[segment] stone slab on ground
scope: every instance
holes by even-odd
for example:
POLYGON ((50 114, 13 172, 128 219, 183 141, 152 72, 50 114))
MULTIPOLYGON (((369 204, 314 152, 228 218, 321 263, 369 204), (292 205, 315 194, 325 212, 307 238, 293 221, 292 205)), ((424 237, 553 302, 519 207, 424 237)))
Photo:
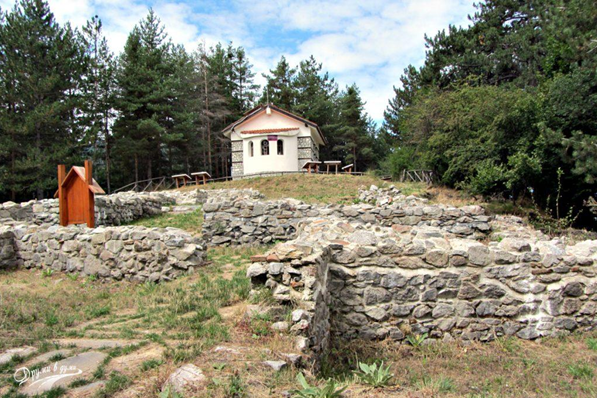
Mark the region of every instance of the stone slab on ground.
POLYGON ((57 387, 66 387, 75 380, 81 378, 90 378, 97 369, 103 362, 108 355, 104 352, 90 351, 73 356, 57 362, 56 364, 49 367, 49 372, 41 372, 37 378, 32 378, 24 384, 20 392, 27 395, 36 395, 57 387))
POLYGON ((71 356, 73 350, 69 349, 60 349, 56 350, 53 350, 32 358, 23 364, 22 366, 27 366, 34 365, 40 363, 44 363, 50 360, 54 357, 60 355, 64 358, 71 356))
POLYGON ((110 348, 122 347, 138 343, 138 340, 130 340, 112 339, 108 340, 100 339, 60 339, 54 341, 62 346, 71 346, 73 345, 80 348, 89 348, 93 349, 110 348))
POLYGON ((5 351, 0 354, 0 365, 6 364, 6 363, 10 362, 13 358, 17 356, 22 357, 26 357, 38 351, 35 347, 27 346, 22 347, 14 348, 5 351))

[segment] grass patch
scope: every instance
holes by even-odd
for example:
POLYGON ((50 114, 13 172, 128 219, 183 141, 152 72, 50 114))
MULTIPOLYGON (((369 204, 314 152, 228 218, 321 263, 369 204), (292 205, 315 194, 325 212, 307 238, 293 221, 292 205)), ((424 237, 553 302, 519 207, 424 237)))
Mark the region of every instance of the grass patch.
POLYGON ((203 221, 203 213, 201 209, 197 209, 189 213, 164 213, 156 216, 141 218, 128 224, 131 225, 144 226, 150 228, 165 228, 167 227, 178 228, 197 235, 201 234, 201 228, 203 221))
POLYGON ((594 373, 593 368, 589 365, 585 363, 579 363, 573 364, 568 366, 568 371, 574 378, 578 379, 582 379, 586 378, 589 379, 593 377, 594 373))
POLYGON ((112 396, 116 393, 123 390, 131 384, 131 380, 126 376, 118 372, 112 372, 109 377, 109 379, 104 387, 96 394, 96 398, 107 398, 112 396))

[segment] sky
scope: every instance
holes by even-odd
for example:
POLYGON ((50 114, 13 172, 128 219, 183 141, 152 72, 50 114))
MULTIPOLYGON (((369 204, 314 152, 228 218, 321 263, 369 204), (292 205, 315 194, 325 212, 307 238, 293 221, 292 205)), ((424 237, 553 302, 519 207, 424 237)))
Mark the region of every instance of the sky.
MULTIPOLYGON (((59 23, 69 21, 73 27, 83 26, 93 15, 98 15, 102 21, 111 50, 117 54, 121 52, 129 32, 147 13, 148 8, 152 7, 160 18, 173 42, 183 44, 191 52, 201 43, 211 46, 218 42, 226 43, 232 41, 234 45, 244 47, 254 68, 257 83, 262 84, 264 80, 261 74, 273 69, 283 54, 293 66, 312 55, 339 84, 341 88, 354 83, 360 88, 367 112, 378 123, 382 120, 384 111, 402 72, 410 64, 422 66, 425 55, 424 35, 433 35, 451 24, 465 26, 469 24, 467 16, 474 12, 473 0, 308 0, 298 1, 276 0, 235 0, 229 1, 207 0, 184 1, 168 0, 163 1, 143 0, 49 0, 50 7, 59 23)), ((13 7, 15 0, 0 0, 0 6, 5 10, 13 7)))

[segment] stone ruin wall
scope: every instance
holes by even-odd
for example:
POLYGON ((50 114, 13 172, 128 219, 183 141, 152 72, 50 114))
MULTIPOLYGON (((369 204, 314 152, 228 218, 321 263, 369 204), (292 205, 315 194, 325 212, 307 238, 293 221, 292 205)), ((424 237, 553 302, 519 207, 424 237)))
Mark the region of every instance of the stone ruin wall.
POLYGON ((187 272, 193 272, 207 261, 204 241, 185 232, 174 228, 116 227, 100 227, 92 229, 79 226, 53 226, 46 228, 40 226, 15 222, 11 224, 0 226, 0 269, 11 269, 19 267, 28 269, 37 268, 86 275, 94 275, 98 277, 139 282, 150 281, 154 282, 171 280, 187 272))
MULTIPOLYGON (((176 196, 166 193, 144 193, 126 192, 109 195, 99 195, 95 197, 96 226, 115 226, 122 225, 143 217, 161 214, 163 207, 176 203, 182 197, 189 199, 193 196, 197 196, 197 202, 206 201, 207 194, 199 198, 199 193, 191 191, 182 195, 176 196)), ((0 203, 0 220, 10 220, 48 226, 59 224, 59 205, 57 199, 45 199, 18 203, 10 202, 0 203)))
POLYGON ((317 220, 304 228, 296 240, 278 245, 267 255, 255 257, 247 273, 256 288, 263 283, 280 303, 295 303, 298 307, 293 313, 291 331, 297 334, 297 345, 317 359, 328 347, 332 338, 403 341, 409 335, 427 335, 430 339, 490 341, 501 336, 515 336, 524 340, 569 333, 576 330, 593 330, 597 324, 595 317, 597 309, 597 241, 585 241, 570 246, 560 239, 549 240, 541 235, 498 232, 492 237, 495 241, 482 242, 457 236, 437 227, 421 226, 409 229, 368 226, 336 219, 317 220))
MULTIPOLYGON (((265 244, 294 239, 299 227, 321 218, 340 218, 352 222, 385 226, 403 226, 406 230, 416 225, 427 225, 436 227, 459 236, 483 239, 490 230, 491 217, 487 216, 480 206, 467 206, 459 208, 448 206, 430 205, 426 199, 400 196, 397 190, 380 203, 362 203, 351 205, 325 205, 309 204, 293 199, 270 201, 264 201, 261 197, 251 198, 240 196, 235 199, 228 197, 210 197, 203 206, 204 215, 203 234, 206 240, 213 245, 265 244)), ((367 195, 368 191, 360 193, 367 195)))
POLYGON ((193 236, 184 231, 173 228, 147 228, 140 226, 119 226, 139 218, 160 214, 172 206, 199 205, 204 203, 210 198, 220 200, 236 200, 240 198, 263 198, 258 192, 251 190, 204 190, 197 189, 186 191, 168 191, 152 193, 140 193, 128 192, 96 197, 96 228, 90 229, 83 225, 58 226, 58 201, 54 199, 27 202, 19 204, 8 202, 0 205, 0 269, 11 269, 16 267, 49 269, 118 280, 123 279, 140 282, 145 281, 167 281, 194 270, 206 263, 206 244, 204 240, 193 236))
POLYGON ((202 240, 176 228, 147 228, 140 226, 118 226, 142 217, 160 214, 171 205, 194 205, 204 203, 210 194, 202 190, 137 193, 129 192, 96 197, 96 217, 98 228, 90 229, 83 225, 63 227, 58 226, 58 201, 53 199, 27 202, 19 204, 8 202, 0 205, 0 269, 10 269, 15 267, 48 269, 85 275, 95 275, 101 278, 122 279, 140 282, 147 281, 166 281, 195 270, 206 263, 206 243, 202 240))

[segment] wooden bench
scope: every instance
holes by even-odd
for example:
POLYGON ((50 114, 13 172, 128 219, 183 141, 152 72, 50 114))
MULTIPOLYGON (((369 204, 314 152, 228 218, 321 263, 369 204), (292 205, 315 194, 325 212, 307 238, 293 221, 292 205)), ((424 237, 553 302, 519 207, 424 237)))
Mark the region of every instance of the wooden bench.
POLYGON ((182 182, 182 186, 186 186, 188 181, 189 183, 191 179, 187 174, 176 174, 178 175, 174 175, 171 177, 175 180, 176 186, 176 188, 180 188, 179 187, 182 182))
POLYGON ((319 170, 319 166, 320 166, 322 162, 318 161, 306 161, 302 168, 307 170, 307 171, 310 175, 313 170, 316 174, 319 170))
POLYGON ((327 167, 326 171, 329 175, 330 171, 330 166, 334 166, 335 168, 335 174, 338 174, 338 167, 341 166, 341 161, 324 161, 324 163, 326 166, 327 167))
POLYGON ((354 165, 352 164, 348 164, 350 165, 347 165, 343 167, 342 166, 342 171, 345 173, 352 173, 352 172, 354 165))
POLYGON ((201 180, 203 185, 205 185, 206 184, 208 179, 211 179, 211 175, 207 172, 204 171, 200 172, 191 173, 191 176, 194 176, 196 185, 199 185, 199 180, 201 180))

